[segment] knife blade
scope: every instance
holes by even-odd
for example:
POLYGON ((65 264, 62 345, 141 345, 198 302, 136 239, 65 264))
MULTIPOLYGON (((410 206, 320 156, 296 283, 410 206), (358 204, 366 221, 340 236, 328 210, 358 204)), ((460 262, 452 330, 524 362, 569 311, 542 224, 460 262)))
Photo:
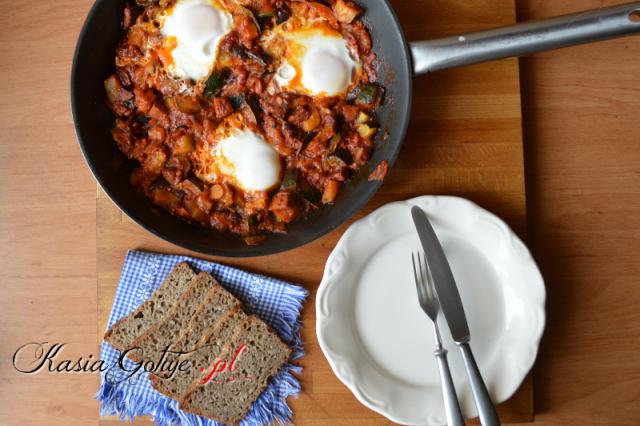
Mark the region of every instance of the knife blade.
POLYGON ((431 273, 443 313, 448 324, 453 338, 456 343, 469 342, 470 334, 463 305, 451 270, 443 249, 431 224, 426 214, 421 208, 414 206, 411 210, 412 217, 427 259, 428 266, 431 273))
POLYGON ((469 345, 470 334, 462 302, 450 267, 444 251, 426 214, 421 208, 414 206, 411 211, 415 226, 425 253, 427 265, 432 276, 435 289, 445 318, 449 326, 452 337, 460 349, 474 399, 482 426, 500 426, 500 421, 495 408, 469 345))

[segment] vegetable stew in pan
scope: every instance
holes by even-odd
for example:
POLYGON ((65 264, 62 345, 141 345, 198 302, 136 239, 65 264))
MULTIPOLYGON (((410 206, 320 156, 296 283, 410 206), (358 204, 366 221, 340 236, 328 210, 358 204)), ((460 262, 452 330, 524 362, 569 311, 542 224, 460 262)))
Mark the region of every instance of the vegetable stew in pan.
MULTIPOLYGON (((369 161, 377 131, 376 110, 384 99, 384 89, 378 82, 370 35, 360 17, 363 9, 348 0, 326 2, 267 0, 212 0, 140 1, 125 8, 123 25, 126 32, 115 53, 116 73, 104 81, 109 105, 117 117, 111 134, 121 152, 139 165, 130 176, 131 183, 154 202, 182 219, 243 236, 246 244, 258 244, 267 233, 286 233, 288 223, 303 219, 315 209, 334 202, 345 182, 369 161)), ((370 179, 383 180, 388 167, 381 163, 370 179)))

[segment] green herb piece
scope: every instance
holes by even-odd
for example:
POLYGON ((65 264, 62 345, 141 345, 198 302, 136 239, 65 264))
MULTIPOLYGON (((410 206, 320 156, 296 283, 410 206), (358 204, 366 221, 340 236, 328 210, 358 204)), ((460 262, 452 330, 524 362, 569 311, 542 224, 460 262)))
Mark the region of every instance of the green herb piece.
POLYGON ((341 135, 339 134, 335 134, 330 140, 327 152, 328 154, 332 154, 337 148, 337 147, 341 140, 341 135))
POLYGON ((377 101, 379 93, 377 87, 373 85, 364 84, 359 87, 359 91, 356 100, 356 104, 366 105, 370 105, 368 106, 374 105, 377 101))
POLYGON ((206 81, 205 86, 205 91, 204 93, 207 98, 211 98, 217 96, 220 92, 225 82, 223 75, 218 71, 213 71, 206 81))
POLYGON ((257 214, 252 214, 248 216, 247 221, 249 228, 250 232, 253 233, 257 232, 258 230, 259 223, 259 219, 257 214))
POLYGON ((282 189, 287 190, 295 190, 297 186, 297 181, 298 175, 297 171, 293 170, 295 171, 288 171, 285 175, 282 182, 282 189))

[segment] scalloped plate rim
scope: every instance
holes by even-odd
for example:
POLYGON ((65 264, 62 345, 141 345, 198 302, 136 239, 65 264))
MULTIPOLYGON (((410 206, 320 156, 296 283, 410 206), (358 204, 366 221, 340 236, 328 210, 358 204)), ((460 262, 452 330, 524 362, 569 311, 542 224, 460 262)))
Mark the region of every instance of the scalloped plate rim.
POLYGON ((324 315, 324 310, 321 306, 326 300, 340 271, 349 260, 349 254, 345 251, 349 241, 360 228, 370 226, 388 210, 400 207, 410 208, 415 205, 430 209, 443 204, 452 203, 480 213, 484 219, 491 218, 493 223, 506 232, 511 247, 519 246, 516 252, 517 257, 533 268, 528 268, 528 276, 539 285, 537 299, 531 301, 531 314, 535 316, 537 327, 531 335, 528 345, 524 346, 517 352, 523 354, 532 354, 531 359, 516 363, 519 371, 513 373, 522 375, 516 380, 511 380, 508 391, 502 390, 498 403, 503 402, 513 395, 523 382, 535 362, 546 321, 545 307, 546 291, 541 273, 527 246, 502 219, 471 201, 462 197, 448 196, 424 195, 401 201, 392 202, 382 206, 350 225, 341 237, 329 256, 325 265, 322 280, 318 288, 316 298, 316 333, 320 348, 337 378, 351 391, 359 402, 376 412, 397 423, 416 425, 426 424, 436 424, 441 417, 430 413, 429 418, 418 420, 394 413, 389 409, 371 402, 371 398, 358 382, 358 373, 350 370, 345 375, 339 371, 349 364, 340 360, 349 358, 347 355, 336 353, 330 348, 323 335, 323 329, 326 328, 331 319, 324 315), (331 263, 339 256, 343 256, 343 263, 330 274, 331 263))

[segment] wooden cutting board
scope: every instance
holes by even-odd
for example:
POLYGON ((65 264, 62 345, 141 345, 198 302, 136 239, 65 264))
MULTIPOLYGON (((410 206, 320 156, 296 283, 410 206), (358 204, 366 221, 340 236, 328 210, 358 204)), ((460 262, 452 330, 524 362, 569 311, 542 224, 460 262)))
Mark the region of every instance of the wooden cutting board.
MULTIPOLYGON (((303 390, 299 398, 290 401, 296 424, 368 424, 389 424, 388 420, 361 405, 333 374, 318 345, 315 333, 315 291, 321 279, 325 261, 339 238, 351 222, 387 203, 427 194, 445 194, 466 197, 500 216, 523 238, 525 230, 526 208, 518 60, 513 59, 442 72, 415 79, 413 110, 409 132, 397 162, 379 192, 357 216, 327 236, 306 246, 283 254, 253 259, 214 259, 220 262, 299 283, 312 291, 303 313, 303 337, 307 354, 299 363, 305 368, 300 378, 303 390)), ((409 40, 431 38, 515 23, 515 0, 393 0, 393 4, 409 40)), ((162 241, 140 228, 118 210, 102 191, 97 192, 97 245, 99 336, 103 335, 110 312, 123 260, 128 249, 140 249, 170 253, 192 253, 162 241)), ((498 408, 503 423, 533 421, 533 387, 531 377, 527 378, 517 393, 498 408)), ((114 419, 102 419, 105 424, 114 423, 114 419)))

